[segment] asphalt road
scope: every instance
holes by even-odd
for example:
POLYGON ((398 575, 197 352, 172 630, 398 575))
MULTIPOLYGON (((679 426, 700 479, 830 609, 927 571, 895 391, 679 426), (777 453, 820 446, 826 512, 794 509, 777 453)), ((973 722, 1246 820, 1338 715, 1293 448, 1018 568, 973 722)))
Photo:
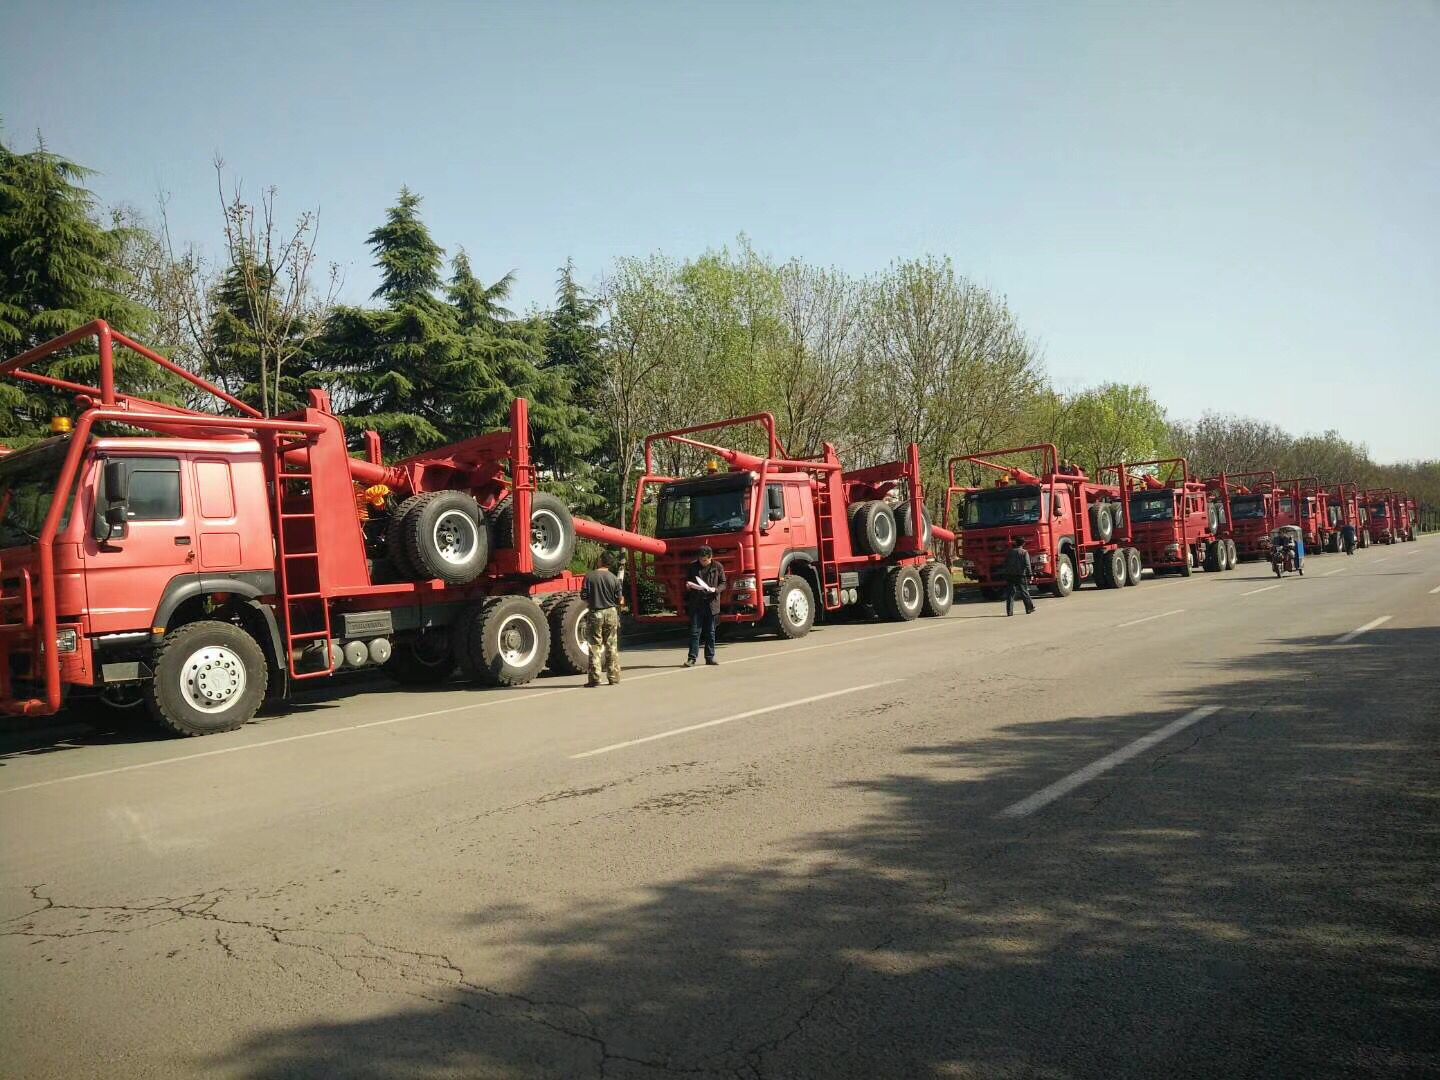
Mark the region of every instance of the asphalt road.
POLYGON ((562 678, 507 692, 338 689, 231 735, 178 743, 75 730, 7 739, 0 761, 0 1074, 9 1077, 738 1077, 1284 1077, 1440 1075, 1440 541, 1310 558, 1306 578, 1277 582, 1260 566, 1040 602, 1036 615, 1003 619, 999 604, 962 603, 944 621, 823 627, 799 644, 760 639, 726 645, 719 669, 679 670, 679 647, 630 650, 623 685, 591 691, 562 678))

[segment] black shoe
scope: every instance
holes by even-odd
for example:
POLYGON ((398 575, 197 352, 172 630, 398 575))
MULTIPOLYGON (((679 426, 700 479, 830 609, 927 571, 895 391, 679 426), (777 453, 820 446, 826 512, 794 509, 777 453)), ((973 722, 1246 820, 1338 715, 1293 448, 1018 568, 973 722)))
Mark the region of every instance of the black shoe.
POLYGON ((712 658, 707 658, 705 662, 707 666, 718 666, 719 664, 718 659, 712 658))
POLYGON ((1006 614, 1007 617, 1012 617, 1014 613, 1013 611, 1007 611, 1006 614))
POLYGON ((683 665, 686 668, 691 668, 695 666, 697 662, 695 658, 687 658, 683 665))

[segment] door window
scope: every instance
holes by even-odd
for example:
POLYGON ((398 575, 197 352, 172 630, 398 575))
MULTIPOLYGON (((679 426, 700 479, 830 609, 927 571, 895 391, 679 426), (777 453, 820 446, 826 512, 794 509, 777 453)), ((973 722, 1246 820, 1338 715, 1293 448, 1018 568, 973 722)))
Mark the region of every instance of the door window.
MULTIPOLYGON (((174 521, 183 518, 179 460, 175 458, 151 457, 119 458, 128 465, 129 485, 127 508, 127 521, 174 521)), ((102 492, 101 507, 105 503, 102 492)))

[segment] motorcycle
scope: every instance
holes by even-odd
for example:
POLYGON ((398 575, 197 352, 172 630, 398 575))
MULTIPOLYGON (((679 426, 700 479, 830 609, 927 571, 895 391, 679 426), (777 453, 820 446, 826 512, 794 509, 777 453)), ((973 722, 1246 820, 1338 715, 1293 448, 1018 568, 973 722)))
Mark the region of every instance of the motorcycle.
POLYGON ((1299 554, 1302 541, 1297 535, 1300 531, 1291 525, 1277 529, 1271 539, 1269 557, 1272 568, 1277 578, 1288 572, 1297 573, 1303 577, 1303 560, 1299 554))

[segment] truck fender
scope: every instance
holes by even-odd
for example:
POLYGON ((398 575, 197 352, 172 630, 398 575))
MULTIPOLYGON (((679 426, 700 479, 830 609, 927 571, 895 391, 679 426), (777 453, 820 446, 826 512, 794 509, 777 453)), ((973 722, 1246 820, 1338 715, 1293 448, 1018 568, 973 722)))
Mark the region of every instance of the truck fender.
POLYGON ((826 606, 821 590, 822 586, 814 564, 818 557, 818 551, 814 549, 796 549, 786 553, 782 558, 778 574, 780 580, 790 574, 801 576, 809 583, 814 594, 814 600, 822 612, 826 606))
POLYGON ((214 594, 229 594, 236 598, 234 604, 241 621, 264 650, 270 669, 269 697, 283 697, 288 691, 289 664, 273 608, 259 601, 261 597, 276 595, 274 571, 255 571, 223 575, 181 575, 171 580, 164 593, 151 624, 152 638, 158 641, 170 627, 170 621, 184 603, 214 594))

